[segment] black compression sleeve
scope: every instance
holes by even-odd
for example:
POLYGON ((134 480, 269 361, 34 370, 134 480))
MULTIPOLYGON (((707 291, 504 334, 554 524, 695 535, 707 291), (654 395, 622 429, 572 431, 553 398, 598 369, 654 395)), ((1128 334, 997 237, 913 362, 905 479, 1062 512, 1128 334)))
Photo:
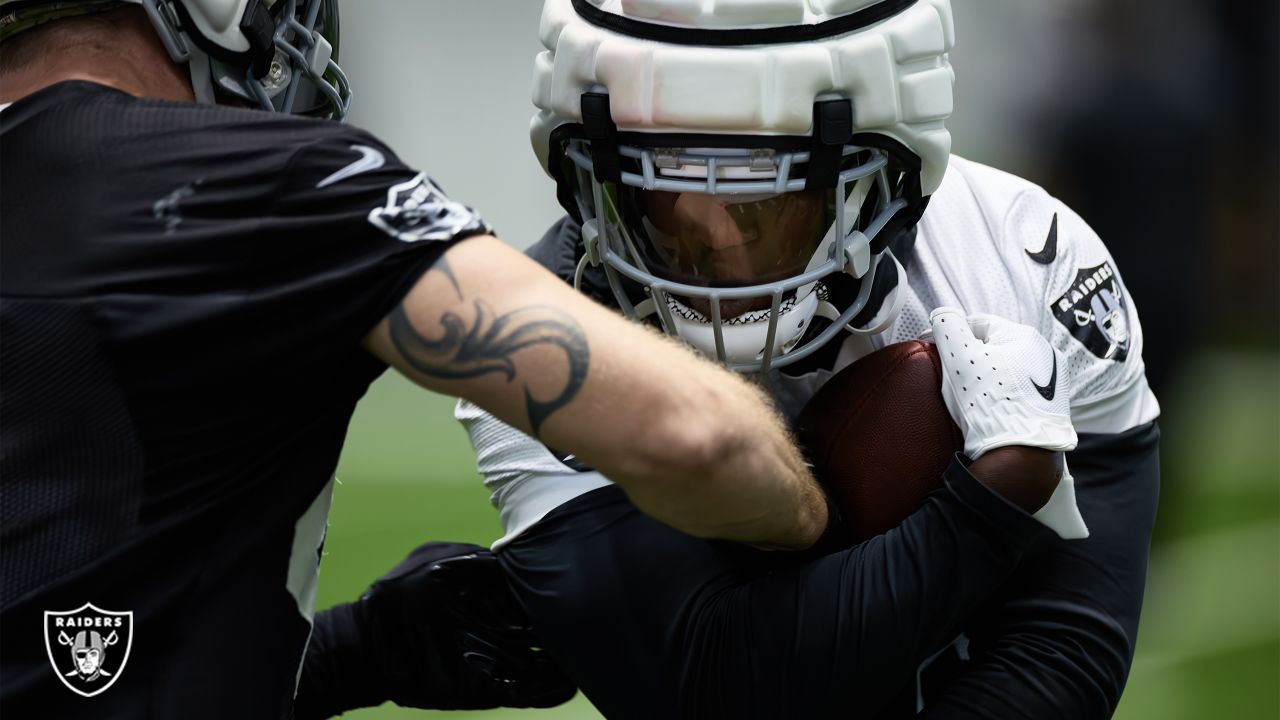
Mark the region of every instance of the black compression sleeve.
POLYGON ((945 472, 945 485, 897 529, 864 543, 815 558, 758 551, 729 543, 706 542, 680 533, 639 513, 617 487, 601 488, 561 506, 502 550, 500 559, 542 642, 606 717, 648 720, 653 717, 806 719, 830 717, 869 717, 912 679, 921 660, 952 638, 1013 572, 1026 554, 1053 536, 1049 529, 975 480, 959 456, 945 472))
POLYGON ((1052 534, 1037 521, 975 480, 958 455, 945 474, 945 486, 897 528, 852 548, 796 567, 771 572, 720 592, 699 607, 691 623, 686 664, 686 712, 691 717, 755 717, 786 718, 847 716, 851 708, 869 716, 912 679, 919 662, 953 637, 1013 572, 1023 557, 1052 534))
POLYGON ((294 706, 294 719, 299 720, 322 720, 353 709, 378 705, 387 700, 387 690, 381 685, 374 669, 379 666, 367 654, 371 648, 364 642, 358 604, 341 604, 317 614, 301 674, 294 706))
POLYGON ((1158 427, 1154 422, 1116 435, 1081 435, 1078 447, 1067 459, 1076 483, 1077 502, 1091 532, 1089 539, 1076 541, 1052 540, 1027 559, 974 624, 969 627, 971 662, 956 664, 957 676, 935 688, 925 687, 925 696, 936 694, 924 713, 927 718, 1083 720, 1110 718, 1120 698, 1131 663, 1143 595, 1149 539, 1153 527, 1159 486, 1158 427))

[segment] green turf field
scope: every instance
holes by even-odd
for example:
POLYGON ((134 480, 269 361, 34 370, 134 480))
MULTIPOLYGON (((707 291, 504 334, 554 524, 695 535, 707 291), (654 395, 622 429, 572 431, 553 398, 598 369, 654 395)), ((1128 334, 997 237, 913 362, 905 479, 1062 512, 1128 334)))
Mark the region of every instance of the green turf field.
MULTIPOLYGON (((1186 369, 1182 393, 1164 402, 1164 488, 1136 662, 1117 718, 1124 720, 1274 719, 1280 716, 1280 433, 1278 359, 1275 355, 1204 355, 1186 369)), ((499 534, 497 517, 476 475, 467 438, 451 417, 452 401, 423 394, 399 378, 388 375, 374 386, 356 414, 340 468, 320 585, 319 606, 351 599, 419 542, 429 539, 464 540, 486 545, 499 534)), ((450 714, 481 719, 514 718, 599 718, 580 696, 567 706, 545 711, 503 710, 450 714)), ((367 720, 434 717, 442 714, 385 707, 343 716, 367 720)))

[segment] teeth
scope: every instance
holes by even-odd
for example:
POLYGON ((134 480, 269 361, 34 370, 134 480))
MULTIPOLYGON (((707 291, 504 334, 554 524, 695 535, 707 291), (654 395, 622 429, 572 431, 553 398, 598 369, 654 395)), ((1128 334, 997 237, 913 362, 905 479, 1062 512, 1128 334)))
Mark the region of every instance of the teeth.
MULTIPOLYGON (((691 321, 706 324, 710 323, 711 319, 700 312, 678 301, 671 294, 666 295, 668 307, 674 312, 691 321)), ((769 308, 748 312, 730 319, 723 319, 722 324, 728 326, 750 324, 767 320, 771 314, 769 308)), ((784 313, 793 308, 796 302, 795 296, 791 295, 780 304, 779 312, 784 313)))

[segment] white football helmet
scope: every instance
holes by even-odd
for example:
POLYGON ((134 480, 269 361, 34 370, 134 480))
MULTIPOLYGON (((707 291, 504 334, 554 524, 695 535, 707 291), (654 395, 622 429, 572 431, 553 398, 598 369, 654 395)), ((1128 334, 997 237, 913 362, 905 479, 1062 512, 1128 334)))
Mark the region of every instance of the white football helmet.
POLYGON ((336 62, 339 30, 337 0, 3 0, 0 4, 0 40, 37 25, 61 18, 104 11, 127 4, 142 5, 174 62, 189 66, 197 100, 210 103, 229 97, 269 110, 342 120, 350 107, 351 91, 346 77, 336 62))
POLYGON ((589 266, 602 267, 616 302, 634 318, 656 318, 665 330, 739 371, 767 371, 805 358, 843 330, 876 333, 892 321, 905 296, 905 271, 887 247, 894 238, 913 229, 947 167, 951 138, 943 122, 951 114, 953 75, 947 54, 954 43, 950 0, 546 0, 540 29, 545 50, 535 61, 531 137, 540 162, 557 182, 562 205, 582 224, 583 245, 577 281, 589 266))

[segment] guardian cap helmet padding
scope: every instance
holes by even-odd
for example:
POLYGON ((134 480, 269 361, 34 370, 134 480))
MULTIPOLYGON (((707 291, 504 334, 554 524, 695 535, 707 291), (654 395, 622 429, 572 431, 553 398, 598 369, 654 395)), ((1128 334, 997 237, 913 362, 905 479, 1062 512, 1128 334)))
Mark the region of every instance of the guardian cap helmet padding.
POLYGON ((232 97, 268 110, 337 119, 345 118, 352 94, 346 77, 336 62, 339 30, 337 0, 5 0, 0 3, 0 40, 50 20, 108 10, 128 4, 142 5, 174 62, 188 65, 197 100, 214 103, 221 97, 232 97))
POLYGON ((951 140, 943 121, 950 115, 953 75, 946 56, 954 41, 949 0, 547 0, 542 20, 543 51, 535 62, 532 141, 542 165, 557 181, 562 204, 581 222, 584 245, 579 277, 588 265, 601 266, 624 313, 658 320, 664 329, 738 370, 757 371, 796 362, 842 331, 873 332, 892 320, 904 295, 905 273, 886 245, 914 226, 945 171, 951 140))

